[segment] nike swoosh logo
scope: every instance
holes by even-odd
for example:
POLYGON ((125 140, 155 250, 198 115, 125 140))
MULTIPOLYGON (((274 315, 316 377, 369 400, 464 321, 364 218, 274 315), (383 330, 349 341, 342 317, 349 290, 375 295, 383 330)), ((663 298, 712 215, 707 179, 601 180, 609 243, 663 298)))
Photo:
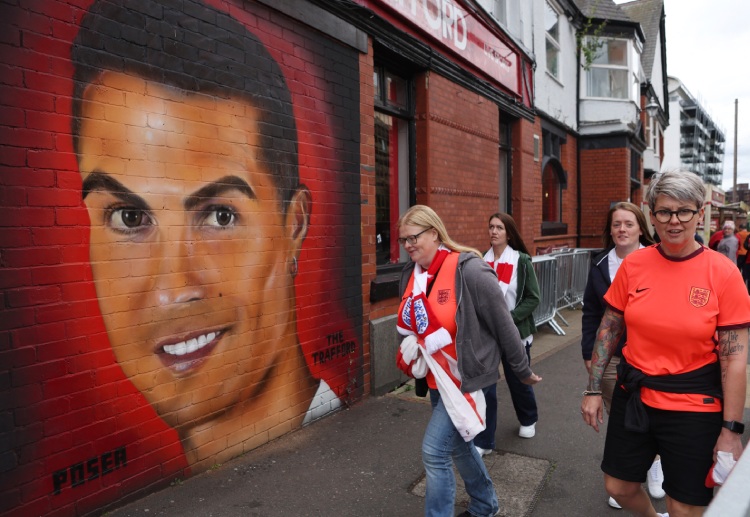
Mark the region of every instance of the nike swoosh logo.
POLYGON ((649 289, 650 288, 639 288, 641 289, 636 289, 636 293, 639 293, 649 289))

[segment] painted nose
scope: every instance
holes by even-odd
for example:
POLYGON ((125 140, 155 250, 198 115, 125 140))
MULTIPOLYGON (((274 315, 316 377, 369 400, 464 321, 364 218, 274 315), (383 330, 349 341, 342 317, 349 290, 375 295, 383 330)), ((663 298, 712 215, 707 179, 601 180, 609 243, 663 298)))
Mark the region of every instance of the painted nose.
POLYGON ((164 242, 159 246, 160 250, 158 273, 155 279, 155 292, 157 296, 157 302, 159 306, 166 306, 186 303, 203 299, 205 295, 205 289, 201 282, 200 257, 195 256, 193 243, 181 236, 179 241, 164 242))

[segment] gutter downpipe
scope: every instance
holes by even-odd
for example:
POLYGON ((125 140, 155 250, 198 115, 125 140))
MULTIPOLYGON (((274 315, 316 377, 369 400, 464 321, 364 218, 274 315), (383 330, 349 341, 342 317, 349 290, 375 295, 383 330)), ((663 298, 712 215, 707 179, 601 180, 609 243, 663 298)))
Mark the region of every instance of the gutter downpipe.
POLYGON ((582 216, 581 203, 582 199, 581 188, 581 150, 580 115, 580 93, 581 71, 581 66, 580 62, 581 58, 580 51, 576 46, 577 55, 576 60, 577 69, 576 78, 576 93, 575 97, 576 105, 576 131, 577 135, 576 156, 576 183, 577 207, 576 222, 577 226, 576 231, 576 247, 581 248, 581 234, 582 216))

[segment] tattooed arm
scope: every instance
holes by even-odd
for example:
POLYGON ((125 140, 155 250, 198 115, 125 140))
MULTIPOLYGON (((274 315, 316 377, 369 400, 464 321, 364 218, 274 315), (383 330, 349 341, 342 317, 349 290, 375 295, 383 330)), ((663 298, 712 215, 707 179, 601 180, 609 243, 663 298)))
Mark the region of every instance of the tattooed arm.
MULTIPOLYGON (((591 391, 601 391, 601 382, 603 374, 616 349, 625 327, 624 315, 607 307, 598 330, 592 357, 588 388, 591 391)), ((581 407, 582 417, 587 424, 593 427, 595 431, 599 432, 599 424, 603 422, 602 396, 584 396, 581 407)))
MULTIPOLYGON (((747 381, 746 372, 748 356, 748 329, 718 331, 719 343, 719 359, 721 370, 721 379, 723 394, 723 420, 730 421, 742 421, 746 392, 746 385, 747 381)), ((735 460, 739 459, 742 449, 742 445, 739 434, 734 433, 723 427, 714 450, 714 456, 719 450, 733 453, 735 460)))

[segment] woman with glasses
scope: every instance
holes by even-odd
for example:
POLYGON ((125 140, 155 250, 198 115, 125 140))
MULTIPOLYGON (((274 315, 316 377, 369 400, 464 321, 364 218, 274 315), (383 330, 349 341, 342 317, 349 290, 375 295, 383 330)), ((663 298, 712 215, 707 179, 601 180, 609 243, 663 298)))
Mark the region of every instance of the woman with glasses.
MULTIPOLYGON (((645 217, 639 207, 629 202, 617 202, 610 208, 602 234, 604 251, 593 258, 584 293, 582 313, 582 335, 581 344, 583 360, 588 373, 591 369, 591 359, 597 330, 602 320, 606 307, 604 297, 624 260, 632 253, 654 243, 650 235, 645 217)), ((602 397, 605 408, 609 411, 612 403, 612 396, 616 381, 616 367, 620 360, 622 348, 626 340, 626 331, 622 335, 607 367, 602 376, 602 397)), ((649 492, 656 498, 664 498, 664 493, 660 486, 663 476, 659 460, 655 460, 649 471, 649 492)), ((608 503, 613 508, 621 508, 616 500, 610 496, 608 503)))
POLYGON ((655 455, 660 453, 669 515, 673 517, 701 515, 713 496, 713 489, 706 487, 707 476, 718 451, 731 454, 736 461, 744 449, 740 439, 745 396, 750 300, 736 266, 717 253, 696 243, 694 236, 699 218, 703 216, 705 189, 699 177, 691 172, 673 171, 654 176, 644 196, 651 210, 651 221, 662 241, 656 246, 645 248, 624 261, 604 299, 608 305, 596 335, 588 385, 580 409, 584 421, 598 431, 602 418, 602 377, 627 324, 627 340, 617 372, 617 386, 613 393, 602 464, 607 492, 624 508, 636 515, 652 517, 657 514, 641 485, 655 455))
MULTIPOLYGON (((513 218, 507 213, 499 212, 490 216, 488 226, 491 247, 483 258, 496 272, 501 292, 525 347, 527 359, 531 361, 530 350, 536 328, 533 313, 540 301, 540 290, 529 253, 513 218)), ((533 388, 517 379, 504 357, 501 360, 515 413, 520 425, 518 435, 523 438, 531 438, 535 436, 535 426, 538 419, 538 410, 533 388)), ((484 390, 487 403, 487 428, 474 438, 474 443, 481 455, 489 454, 495 447, 495 435, 497 420, 497 405, 496 384, 484 390)))
MULTIPOLYGON (((397 362, 404 373, 413 374, 412 366, 416 361, 404 361, 406 346, 416 338, 419 353, 451 365, 462 394, 476 392, 497 382, 501 354, 505 356, 514 374, 526 384, 535 384, 542 379, 531 371, 524 348, 507 307, 500 296, 496 274, 482 259, 478 251, 458 244, 450 238, 442 221, 432 209, 423 205, 415 205, 403 214, 397 224, 400 242, 411 258, 401 274, 400 291, 402 298, 398 313, 398 330, 404 336, 397 362)), ((423 439, 422 455, 426 476, 425 515, 453 517, 456 489, 453 469, 454 461, 470 497, 469 507, 461 516, 494 516, 498 511, 498 503, 492 482, 485 466, 471 439, 467 441, 458 431, 449 413, 432 372, 427 372, 427 378, 433 411, 423 439)))

